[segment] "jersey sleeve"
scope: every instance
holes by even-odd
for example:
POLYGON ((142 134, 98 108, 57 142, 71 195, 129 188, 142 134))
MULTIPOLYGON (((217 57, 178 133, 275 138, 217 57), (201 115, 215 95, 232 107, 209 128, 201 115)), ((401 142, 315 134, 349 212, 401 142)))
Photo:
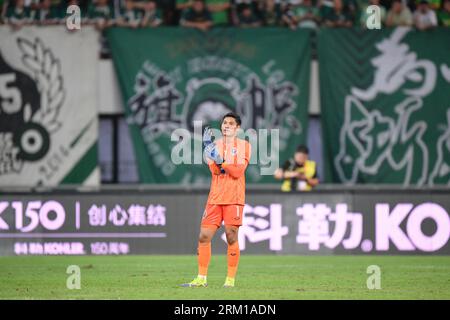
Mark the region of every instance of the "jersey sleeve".
POLYGON ((228 173, 232 178, 237 179, 244 175, 246 169, 249 163, 251 154, 251 146, 247 141, 244 146, 243 150, 239 150, 239 155, 238 160, 234 163, 223 163, 222 166, 226 173, 228 173))
POLYGON ((248 164, 248 162, 245 163, 247 164, 228 164, 226 163, 222 164, 222 167, 225 171, 227 173, 232 177, 236 179, 240 178, 244 173, 248 164))
POLYGON ((209 161, 211 162, 208 162, 208 166, 212 174, 216 175, 220 175, 221 173, 219 166, 213 161, 209 161))

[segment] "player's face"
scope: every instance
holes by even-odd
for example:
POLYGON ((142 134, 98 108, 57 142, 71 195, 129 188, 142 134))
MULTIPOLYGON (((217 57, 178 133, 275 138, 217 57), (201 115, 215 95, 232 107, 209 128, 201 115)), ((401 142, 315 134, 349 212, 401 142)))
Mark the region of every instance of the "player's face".
POLYGON ((232 117, 226 117, 223 121, 221 127, 222 135, 226 137, 232 137, 236 136, 238 130, 240 126, 237 124, 236 120, 232 117))

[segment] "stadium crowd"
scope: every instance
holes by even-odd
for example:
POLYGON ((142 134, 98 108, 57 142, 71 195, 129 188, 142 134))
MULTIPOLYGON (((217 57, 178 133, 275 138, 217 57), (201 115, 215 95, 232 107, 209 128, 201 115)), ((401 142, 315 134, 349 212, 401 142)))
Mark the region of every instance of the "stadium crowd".
POLYGON ((368 15, 366 8, 370 5, 380 6, 380 19, 384 27, 413 26, 420 30, 424 30, 438 26, 450 27, 450 0, 0 0, 0 24, 8 24, 16 28, 26 25, 48 25, 64 23, 68 15, 67 8, 71 5, 77 5, 81 10, 81 23, 94 25, 101 29, 111 26, 144 27, 156 27, 162 25, 179 26, 206 30, 214 26, 236 26, 246 28, 265 26, 284 26, 293 29, 301 28, 366 26, 368 15))

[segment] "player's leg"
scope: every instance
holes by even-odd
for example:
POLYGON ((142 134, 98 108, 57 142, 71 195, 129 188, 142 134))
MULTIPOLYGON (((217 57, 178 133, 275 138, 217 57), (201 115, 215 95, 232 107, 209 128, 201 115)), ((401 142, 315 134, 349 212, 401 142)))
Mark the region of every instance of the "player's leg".
POLYGON ((227 253, 227 261, 228 267, 227 276, 225 282, 224 287, 234 287, 234 284, 238 266, 240 256, 240 252, 238 240, 239 226, 243 225, 242 224, 243 214, 243 206, 239 205, 232 205, 226 207, 224 214, 225 228, 226 237, 228 246, 227 253))
POLYGON ((182 284, 182 286, 187 287, 207 287, 207 276, 208 268, 211 256, 211 241, 218 228, 220 227, 220 222, 222 218, 222 214, 220 206, 214 206, 208 205, 205 209, 204 214, 202 220, 198 241, 197 257, 198 261, 198 274, 196 278, 190 283, 182 284))
POLYGON ((208 272, 208 268, 211 256, 211 242, 214 235, 218 229, 216 225, 202 225, 199 236, 197 253, 198 259, 198 276, 206 281, 207 274, 208 272))
POLYGON ((228 267, 227 272, 227 276, 225 282, 224 287, 234 287, 234 284, 240 256, 240 251, 238 242, 238 238, 239 226, 229 225, 225 225, 225 229, 227 242, 228 246, 227 253, 227 263, 228 267))

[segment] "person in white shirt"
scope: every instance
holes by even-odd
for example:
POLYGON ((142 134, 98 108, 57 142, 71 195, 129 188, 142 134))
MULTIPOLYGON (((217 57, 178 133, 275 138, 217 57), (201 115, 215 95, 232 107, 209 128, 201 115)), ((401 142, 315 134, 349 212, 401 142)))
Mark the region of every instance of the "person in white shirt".
POLYGON ((413 15, 415 27, 420 30, 425 30, 436 27, 438 23, 437 18, 435 13, 431 8, 430 10, 429 5, 426 0, 422 0, 419 4, 416 11, 414 13, 414 17, 413 15))

